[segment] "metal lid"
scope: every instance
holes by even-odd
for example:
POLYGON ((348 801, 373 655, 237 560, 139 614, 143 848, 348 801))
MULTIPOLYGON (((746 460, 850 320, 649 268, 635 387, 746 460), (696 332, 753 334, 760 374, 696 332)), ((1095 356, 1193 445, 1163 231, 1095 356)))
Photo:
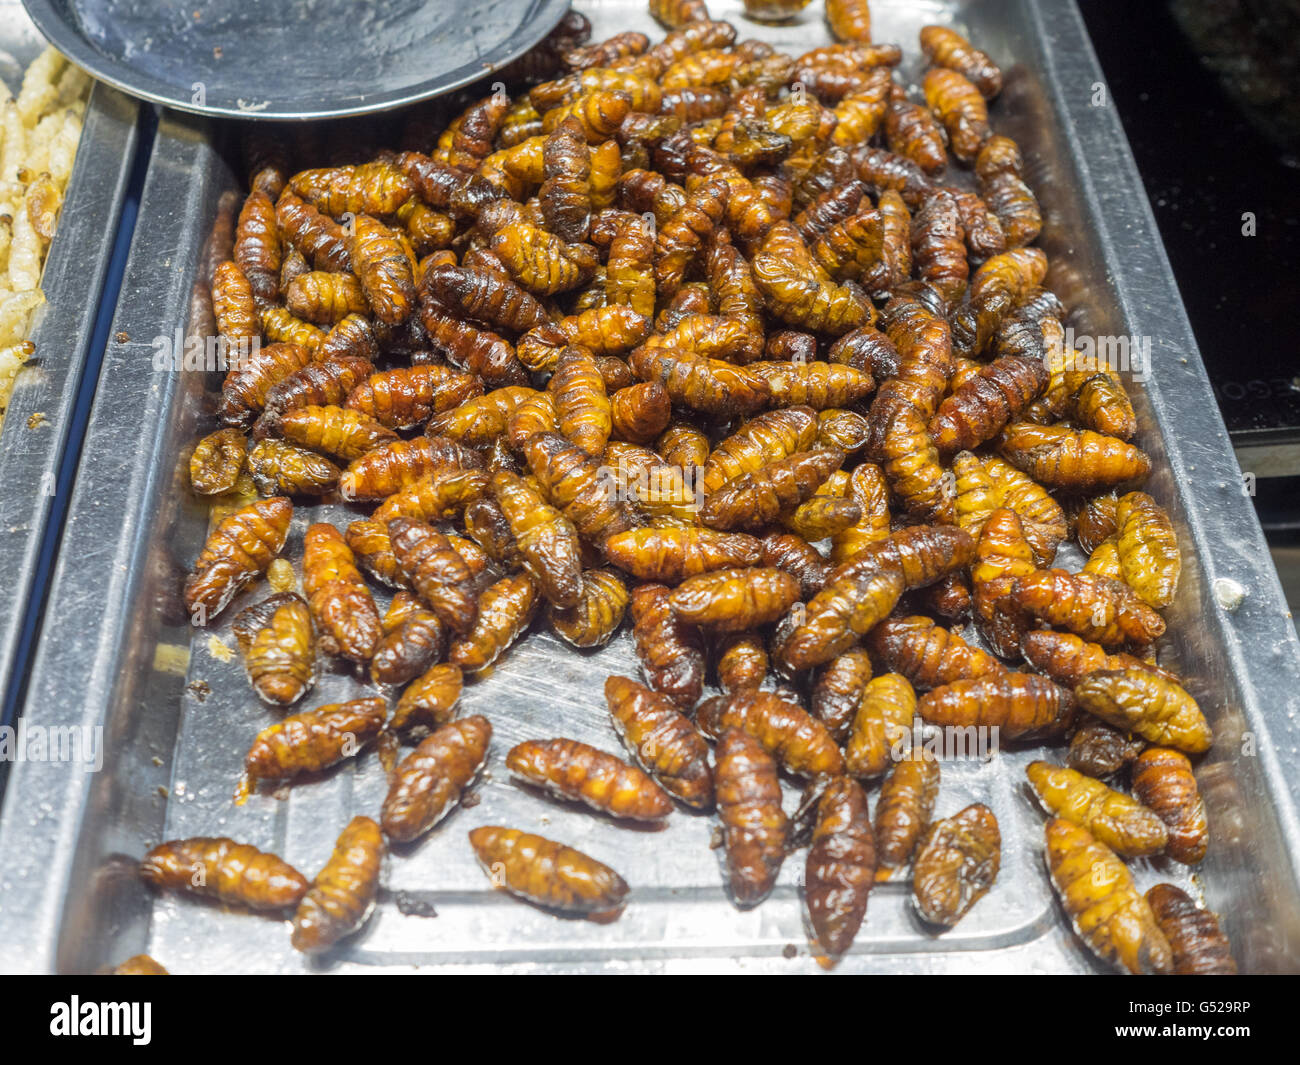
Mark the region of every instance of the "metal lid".
POLYGON ((182 4, 164 0, 23 0, 35 25, 59 50, 95 76, 127 92, 186 111, 253 119, 302 119, 352 115, 389 109, 454 90, 498 69, 531 48, 555 26, 569 7, 568 0, 291 0, 190 0, 182 4))

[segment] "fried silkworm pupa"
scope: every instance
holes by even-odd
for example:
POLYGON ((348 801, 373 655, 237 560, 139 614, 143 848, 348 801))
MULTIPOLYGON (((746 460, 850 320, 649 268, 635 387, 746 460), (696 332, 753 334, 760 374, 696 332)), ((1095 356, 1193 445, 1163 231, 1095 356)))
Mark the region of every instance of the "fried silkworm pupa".
POLYGON ((549 501, 561 510, 583 536, 598 546, 609 537, 633 528, 637 521, 628 506, 611 491, 607 469, 557 433, 537 432, 525 441, 522 449, 530 469, 549 501))
POLYGON ((906 677, 918 689, 931 689, 963 680, 1006 672, 1005 667, 993 656, 979 648, 969 644, 959 635, 921 615, 901 618, 889 618, 877 625, 868 636, 869 646, 881 665, 906 677))
POLYGON ((426 301, 431 299, 447 309, 481 321, 492 327, 520 333, 551 321, 542 305, 532 296, 508 277, 488 270, 450 265, 440 265, 427 271, 421 281, 421 294, 426 301))
POLYGON ((769 663, 763 640, 757 633, 741 631, 722 638, 717 642, 715 668, 719 686, 724 694, 759 688, 767 675, 769 663))
POLYGON ((1085 719, 1079 722, 1072 735, 1066 757, 1069 767, 1085 775, 1099 779, 1111 776, 1133 762, 1145 746, 1145 740, 1086 715, 1085 719))
MULTIPOLYGON (((323 451, 352 463, 373 452, 392 444, 400 444, 403 449, 410 446, 398 440, 397 435, 361 412, 332 405, 326 406, 307 405, 279 414, 276 426, 285 439, 306 448, 323 451)), ((352 473, 350 478, 341 474, 338 481, 356 484, 357 473, 352 473)))
POLYGON ((841 753, 823 724, 800 707, 769 691, 747 690, 707 700, 696 709, 696 724, 705 735, 716 738, 729 728, 738 728, 751 735, 770 751, 789 772, 803 776, 835 776, 845 771, 841 753))
POLYGON ((878 863, 885 867, 894 868, 904 865, 911 856, 917 842, 929 824, 939 789, 940 769, 938 760, 917 752, 898 762, 883 783, 877 805, 875 820, 878 863))
POLYGON ((715 492, 730 481, 749 473, 754 473, 771 463, 812 448, 817 436, 817 414, 809 407, 795 406, 762 413, 742 423, 739 428, 724 439, 708 454, 703 466, 702 487, 706 494, 715 492))
POLYGON ((891 83, 888 101, 884 114, 886 141, 890 150, 913 160, 929 175, 939 174, 947 165, 945 136, 932 115, 926 108, 909 100, 904 89, 891 83))
POLYGON ((864 292, 851 282, 836 283, 816 261, 792 223, 779 221, 768 230, 761 249, 754 257, 752 265, 755 282, 765 298, 769 310, 783 321, 795 327, 838 335, 874 321, 874 308, 864 292))
POLYGON ((803 669, 822 664, 845 650, 891 612, 904 590, 925 586, 970 563, 976 545, 969 535, 956 527, 939 525, 907 527, 881 541, 866 546, 855 558, 833 569, 824 586, 808 603, 805 620, 783 637, 777 649, 778 656, 793 669, 803 669))
POLYGON ((385 523, 399 517, 432 522, 450 519, 458 515, 469 505, 484 495, 489 485, 490 475, 486 470, 442 470, 425 475, 387 498, 372 514, 372 520, 385 523))
POLYGON ((265 571, 284 546, 293 509, 291 501, 283 497, 272 497, 247 504, 223 519, 208 537, 184 588, 185 603, 193 625, 203 627, 226 607, 235 595, 265 571))
POLYGON ((255 188, 245 200, 238 219, 233 253, 234 261, 239 265, 248 281, 254 299, 259 306, 274 304, 279 294, 279 278, 282 260, 280 236, 273 199, 264 191, 255 188))
POLYGON ((1072 574, 1060 569, 1037 571, 1015 579, 1010 597, 1016 607, 1047 624, 1066 629, 1088 641, 1111 647, 1128 642, 1147 644, 1162 636, 1166 626, 1160 615, 1144 604, 1127 585, 1107 578, 1088 574, 1072 574))
POLYGON ((492 494, 508 523, 517 548, 528 570, 538 582, 543 596, 551 603, 560 607, 577 607, 583 596, 582 550, 577 531, 567 518, 544 500, 540 492, 527 480, 509 472, 501 471, 492 476, 492 494))
POLYGON ((361 164, 300 171, 290 179, 290 187, 293 192, 332 217, 339 218, 346 214, 356 215, 364 213, 382 216, 393 215, 416 191, 413 180, 388 162, 377 161, 361 164))
MULTIPOLYGON (((596 276, 599 260, 594 249, 587 244, 567 244, 557 236, 539 227, 520 220, 501 227, 491 238, 491 251, 505 268, 508 275, 529 292, 541 298, 575 290, 596 276)), ((601 283, 596 291, 604 291, 601 283)))
POLYGON ((273 387, 281 381, 308 365, 313 357, 309 349, 296 344, 276 342, 263 346, 243 357, 227 374, 222 387, 222 397, 218 407, 218 417, 226 425, 245 425, 255 412, 262 409, 273 387))
POLYGON ((851 560, 872 544, 887 538, 890 534, 891 515, 889 505, 889 486, 880 468, 872 463, 862 462, 849 474, 848 497, 858 504, 861 516, 858 521, 832 537, 830 559, 837 564, 851 560))
POLYGON ((862 508, 855 499, 847 499, 834 495, 818 493, 781 518, 781 524, 811 543, 837 536, 862 520, 862 508))
POLYGON ((1236 975, 1237 969, 1228 938, 1221 930, 1218 919, 1211 911, 1198 907, 1184 891, 1174 885, 1163 883, 1154 886, 1146 892, 1145 898, 1161 931, 1169 943, 1172 954, 1173 973, 1180 975, 1236 975))
POLYGON ((823 362, 796 363, 759 361, 748 364, 748 370, 765 380, 770 392, 770 404, 775 407, 810 407, 819 411, 831 408, 846 407, 862 399, 874 389, 875 383, 868 373, 848 365, 823 362))
POLYGON ((616 438, 634 443, 649 444, 662 434, 671 420, 671 400, 666 390, 656 382, 645 382, 631 385, 618 390, 610 396, 612 431, 616 438))
POLYGON ((955 925, 994 884, 1000 867, 1001 839, 998 824, 993 812, 983 804, 972 804, 952 817, 935 823, 929 831, 913 863, 912 903, 918 914, 930 924, 948 927, 955 925))
POLYGON ((735 903, 743 908, 751 907, 762 901, 771 891, 784 859, 790 823, 781 806, 782 795, 776 762, 758 741, 740 729, 728 728, 719 736, 715 756, 715 794, 722 830, 730 892, 735 903))
POLYGON ((537 582, 526 573, 508 575, 490 586, 480 596, 478 602, 478 618, 470 632, 453 640, 448 659, 466 672, 479 672, 494 663, 525 631, 533 618, 540 596, 537 582))
POLYGON ((407 588, 409 584, 394 555, 386 524, 370 520, 358 520, 350 523, 345 531, 346 542, 363 569, 380 582, 392 588, 407 588))
POLYGON ((930 434, 941 454, 946 457, 960 450, 969 450, 996 436, 1010 419, 1015 417, 1044 390, 1050 376, 1046 365, 1038 360, 1004 356, 981 368, 976 375, 960 385, 940 405, 929 426, 930 434))
POLYGON ((145 954, 138 954, 131 957, 113 969, 112 975, 170 975, 167 969, 149 955, 145 954))
POLYGON ((700 510, 700 520, 711 527, 723 529, 760 529, 774 522, 782 511, 795 507, 809 499, 830 474, 842 465, 846 454, 838 448, 818 448, 810 451, 799 452, 766 465, 756 472, 743 474, 706 498, 700 510))
POLYGON ((690 710, 699 699, 703 689, 705 662, 700 635, 695 628, 682 620, 672 609, 669 589, 662 584, 642 584, 633 590, 629 607, 637 655, 649 686, 668 697, 681 709, 690 710))
POLYGON ((605 694, 615 729, 642 768, 652 774, 665 791, 682 803, 696 809, 707 809, 713 805, 714 780, 708 757, 708 745, 692 724, 667 697, 627 678, 612 675, 605 681, 605 694))
POLYGON ((1004 672, 956 681, 925 693, 918 701, 918 713, 925 722, 942 726, 965 727, 996 727, 1007 740, 1048 733, 1064 720, 1072 705, 1070 692, 1041 675, 1004 672))
POLYGON ((849 949, 865 916, 870 891, 874 885, 876 868, 875 839, 868 813, 867 798, 860 785, 849 777, 840 777, 831 781, 819 800, 812 842, 805 864, 804 896, 810 922, 822 949, 834 959, 849 949))
POLYGON ((485 329, 477 328, 458 318, 440 311, 430 304, 421 304, 420 321, 434 346, 450 363, 458 368, 478 375, 487 387, 494 388, 527 385, 528 375, 513 346, 500 336, 485 329))
POLYGON ((548 229, 562 240, 572 244, 586 240, 591 218, 591 157, 582 125, 577 118, 569 117, 557 125, 543 141, 543 167, 544 179, 538 194, 541 210, 548 229))
POLYGON ((321 646, 327 653, 341 655, 354 661, 369 661, 382 635, 380 619, 370 592, 355 564, 354 557, 343 536, 334 526, 327 523, 314 523, 304 534, 303 589, 319 629, 321 646))
POLYGON ((980 196, 995 214, 1005 234, 1007 246, 1013 248, 1027 246, 1039 236, 1043 222, 1040 207, 1034 194, 1020 177, 1018 151, 1016 168, 1007 167, 1001 160, 1002 147, 997 143, 1008 139, 994 136, 988 140, 976 159, 977 188, 980 196))
POLYGON ((235 618, 232 628, 244 660, 245 670, 254 689, 260 698, 273 705, 287 706, 297 701, 313 687, 316 677, 316 648, 310 611, 306 602, 298 595, 286 592, 277 594, 240 612, 235 618))
POLYGON ((1104 541, 1116 535, 1118 531, 1118 521, 1117 514, 1118 500, 1116 494, 1112 492, 1090 498, 1081 505, 1075 517, 1075 537, 1082 550, 1090 554, 1104 541))
POLYGON ((624 59, 641 56, 646 50, 650 42, 646 35, 635 31, 626 31, 614 35, 605 41, 579 48, 575 48, 563 53, 562 58, 568 68, 576 71, 598 67, 605 67, 624 59))
POLYGON ((466 507, 463 516, 465 530, 471 540, 488 558, 509 570, 517 569, 523 564, 507 519, 495 500, 486 497, 474 501, 466 507))
POLYGON ((649 0, 649 11, 652 17, 669 30, 679 29, 693 22, 708 21, 709 15, 704 0, 649 0))
POLYGON ((1113 580, 1123 580, 1123 571, 1119 563, 1119 547, 1116 540, 1104 540, 1090 556, 1079 573, 1096 573, 1097 576, 1108 577, 1113 580))
POLYGON ((416 297, 411 263, 396 233, 369 215, 361 214, 353 220, 351 259, 367 302, 374 314, 380 321, 393 325, 403 322, 410 316, 416 297))
POLYGON ((296 906, 308 890, 308 881, 298 871, 276 856, 224 837, 196 837, 161 843, 146 854, 139 867, 139 874, 144 881, 161 890, 173 890, 217 900, 225 905, 239 906, 254 910, 280 910, 296 906))
POLYGON ((1035 630, 1025 634, 1020 643, 1020 652, 1029 664, 1061 685, 1072 688, 1086 676, 1097 671, 1130 668, 1144 668, 1176 680, 1175 676, 1132 655, 1120 652, 1111 653, 1099 644, 1088 642, 1073 634, 1044 630, 1035 630))
POLYGON ((385 834, 394 842, 409 843, 435 826, 454 806, 485 764, 493 729, 488 720, 476 715, 444 724, 426 738, 396 767, 382 808, 381 823, 385 834))
POLYGON ((360 281, 354 274, 313 271, 296 277, 286 288, 285 297, 288 310, 298 318, 320 325, 333 325, 351 314, 367 315, 371 309, 360 281))
POLYGON ((882 775, 901 754, 898 745, 911 729, 916 711, 916 694, 906 678, 896 673, 888 673, 870 680, 864 687, 853 714, 850 729, 844 747, 846 770, 853 777, 870 778, 882 775))
POLYGON ((458 666, 446 664, 435 664, 423 673, 405 689, 399 699, 388 727, 393 733, 419 735, 447 723, 451 718, 463 687, 463 675, 458 666))
POLYGON ((1135 413, 1123 385, 1105 372, 1087 374, 1081 371, 1066 375, 1067 388, 1072 386, 1078 375, 1083 375, 1082 383, 1073 389, 1070 406, 1074 416, 1084 427, 1128 441, 1135 435, 1138 426, 1135 413))
POLYGON ((1074 688, 1080 707, 1118 728, 1132 731, 1154 744, 1172 747, 1191 754, 1199 754, 1209 749, 1213 741, 1213 733, 1195 700, 1178 684, 1166 676, 1141 668, 1130 667, 1116 670, 1103 670, 1086 675, 1074 688))
POLYGON ((1171 948, 1124 863, 1086 830, 1057 817, 1046 825, 1046 859, 1053 886, 1076 933, 1100 959, 1118 965, 1133 974, 1169 973, 1173 966, 1171 948))
POLYGON ((426 427, 426 434, 447 436, 469 447, 487 447, 509 429, 512 417, 526 403, 540 404, 535 390, 521 386, 507 386, 473 398, 432 417, 426 427))
POLYGON ((1181 555, 1175 532, 1166 512, 1147 493, 1133 492, 1120 498, 1116 505, 1118 550, 1123 580, 1150 606, 1157 609, 1166 607, 1172 602, 1181 569, 1181 555))
POLYGON ((769 397, 767 384, 743 367, 734 366, 724 361, 673 348, 641 345, 630 354, 629 362, 634 372, 642 381, 655 381, 662 385, 674 404, 722 418, 730 418, 751 413, 764 405, 769 397))
POLYGON ((237 428, 223 428, 204 437, 196 446, 191 456, 189 465, 191 489, 198 495, 219 495, 233 490, 245 463, 246 438, 237 428))
POLYGON ((471 374, 460 372, 444 366, 423 365, 398 368, 370 375, 347 394, 346 406, 368 415, 380 424, 390 429, 410 429, 422 424, 431 416, 457 407, 465 401, 483 394, 482 384, 471 374))
POLYGON ((371 697, 321 707, 289 716, 259 732, 245 756, 245 776, 236 795, 236 804, 242 804, 259 782, 287 780, 300 775, 320 772, 342 761, 355 756, 380 733, 387 715, 387 703, 383 698, 371 697))
POLYGON ((958 305, 966 291, 969 271, 963 232, 955 197, 941 188, 930 195, 913 218, 911 235, 912 255, 915 271, 919 279, 929 282, 939 291, 949 306, 958 305))
POLYGON ((251 475, 258 492, 266 496, 279 495, 323 495, 332 490, 341 474, 339 468, 323 456, 274 438, 267 438, 256 443, 248 453, 247 458, 251 475))
POLYGON ((825 666, 814 684, 811 696, 811 711, 837 740, 843 739, 851 725, 873 673, 870 657, 865 650, 856 647, 838 656, 825 666))
POLYGON ((730 533, 695 527, 651 527, 631 530, 609 537, 602 548, 607 559, 632 575, 643 580, 674 584, 698 575, 718 570, 758 565, 762 555, 762 543, 754 537, 741 533, 730 533))
POLYGON ((626 882, 613 870, 580 851, 540 836, 498 826, 484 826, 469 832, 469 839, 481 866, 495 886, 544 907, 563 912, 585 915, 595 920, 611 918, 622 910, 630 890, 626 882))
POLYGON ((559 430, 567 439, 590 457, 599 457, 608 441, 612 427, 612 412, 601 375, 590 350, 570 344, 560 355, 549 388, 556 410, 559 430))
POLYGON ((317 270, 342 271, 351 269, 348 238, 342 227, 310 204, 287 191, 275 203, 276 218, 285 240, 311 262, 317 270))
POLYGON ((582 574, 581 593, 577 603, 570 607, 562 607, 552 603, 548 608, 548 615, 551 625, 560 636, 574 646, 582 648, 601 647, 609 641, 622 622, 630 597, 626 584, 620 575, 609 569, 588 569, 582 574))
POLYGON ((969 166, 974 163, 981 147, 991 135, 985 101, 979 91, 962 73, 943 67, 933 67, 924 74, 922 85, 927 104, 946 128, 952 152, 961 162, 969 166))
POLYGON ((1178 751, 1162 747, 1152 747, 1142 752, 1133 764, 1132 783, 1134 793, 1141 802, 1157 814, 1168 830, 1168 854, 1177 861, 1190 865, 1199 863, 1205 857, 1209 838, 1205 807, 1188 759, 1178 751))
POLYGON ((822 590, 832 566, 814 546, 795 533, 771 533, 763 539, 763 564, 786 572, 800 583, 800 598, 809 599, 822 590))
POLYGON ((939 453, 928 433, 925 410, 889 387, 894 382, 886 382, 873 402, 869 418, 871 437, 868 447, 870 456, 879 463, 894 494, 900 498, 906 511, 930 521, 951 523, 955 516, 955 487, 941 466, 939 453))
POLYGON ((477 615, 476 603, 468 584, 473 575, 468 566, 444 535, 426 523, 402 517, 388 521, 388 531, 393 552, 403 572, 422 601, 455 633, 466 634, 474 628, 477 615))
POLYGON ((1030 783, 1045 809, 1051 814, 1087 829, 1098 840, 1124 858, 1151 857, 1164 850, 1167 842, 1166 827, 1158 815, 1138 801, 1072 769, 1035 760, 1026 769, 1030 783))
POLYGON ((825 17, 834 38, 841 42, 857 42, 869 44, 871 40, 871 16, 868 0, 825 0, 825 17))
POLYGON ((688 578, 671 593, 669 600, 672 609, 689 623, 718 632, 736 632, 751 629, 775 620, 799 599, 799 583, 780 569, 751 567, 740 569, 724 569, 688 578))
POLYGON ((352 819, 339 837, 329 860, 314 880, 295 912, 291 942, 295 949, 309 954, 322 953, 361 929, 373 909, 386 848, 379 826, 369 817, 359 816, 352 819))
POLYGON ((982 633, 994 652, 1010 658, 1017 654, 1021 635, 1028 624, 1014 602, 1011 595, 1017 579, 1037 572, 1032 545, 1025 536, 1023 525, 1017 513, 1009 508, 999 507, 988 516, 979 535, 976 559, 970 571, 974 592, 974 605, 982 633))
POLYGON ((996 64, 983 52, 975 48, 960 34, 948 27, 936 25, 926 25, 920 30, 920 44, 925 57, 933 64, 959 72, 977 87, 986 100, 991 100, 1000 93, 1002 86, 1002 74, 996 64))
POLYGON ((228 261, 220 264, 214 273, 211 286, 212 307, 218 334, 236 347, 260 335, 259 320, 251 286, 242 269, 234 262, 228 261))
POLYGON ((666 792, 646 773, 601 750, 575 740, 555 739, 549 741, 531 740, 518 744, 507 753, 506 767, 520 777, 563 799, 580 802, 618 818, 645 821, 658 821, 672 813, 673 805, 666 792))
POLYGON ((1041 426, 1026 422, 1008 424, 997 440, 999 452, 1010 462, 1045 487, 1076 493, 1093 494, 1143 480, 1150 474, 1150 460, 1145 452, 1117 438, 1081 429, 1074 429, 1061 425, 1041 426))

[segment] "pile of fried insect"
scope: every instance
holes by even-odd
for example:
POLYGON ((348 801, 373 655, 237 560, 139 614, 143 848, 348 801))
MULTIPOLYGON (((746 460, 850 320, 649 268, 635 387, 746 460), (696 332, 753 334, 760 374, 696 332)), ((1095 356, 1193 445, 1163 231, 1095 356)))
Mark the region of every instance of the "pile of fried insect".
MULTIPOLYGON (((509 88, 474 101, 445 125, 410 119, 401 146, 294 173, 294 138, 260 126, 247 145, 250 180, 230 256, 211 270, 214 320, 227 341, 263 344, 223 385, 219 429, 194 448, 192 490, 214 499, 214 527, 184 589, 195 623, 207 623, 265 574, 274 593, 241 610, 233 625, 254 690, 276 708, 308 694, 322 654, 368 668, 375 696, 289 715, 258 734, 246 758, 247 789, 329 767, 368 743, 419 742, 395 767, 379 819, 356 817, 313 882, 276 857, 224 838, 163 843, 141 865, 149 883, 294 915, 293 945, 320 952, 359 929, 373 904, 387 841, 413 841, 446 816, 486 759, 492 728, 482 716, 455 718, 463 678, 489 668, 544 612, 546 625, 578 648, 601 646, 629 613, 643 677, 607 679, 609 719, 630 760, 566 738, 528 740, 507 754, 516 776, 621 819, 662 820, 676 805, 717 810, 733 902, 761 903, 790 850, 807 845, 804 898, 817 952, 830 962, 852 946, 877 879, 910 874, 915 912, 932 927, 954 926, 995 883, 1002 844, 993 811, 979 803, 932 824, 941 766, 932 756, 897 758, 893 741, 913 723, 991 726, 1063 748, 1027 771, 1047 814, 1045 859, 1066 916, 1096 955, 1130 972, 1231 972, 1234 963, 1216 918, 1171 884, 1140 893, 1123 859, 1161 854, 1195 864, 1207 849, 1206 817, 1189 759, 1209 749, 1212 733, 1194 699, 1153 657, 1180 571, 1179 548, 1168 516, 1140 487, 1151 469, 1119 374, 1064 349, 1061 302, 1046 288, 1040 212, 1015 142, 991 131, 988 106, 1002 88, 999 67, 952 29, 928 25, 919 36, 927 66, 915 101, 895 75, 901 48, 873 42, 864 0, 826 0, 835 43, 792 58, 709 17, 701 0, 654 0, 651 13, 670 31, 657 45, 633 31, 590 45, 588 20, 576 12, 498 78, 509 88), (300 595, 282 550, 296 498, 355 503, 356 521, 306 530, 300 595), (1090 556, 1080 573, 1050 567, 1070 534, 1090 556), (809 782, 795 816, 782 810, 781 773, 809 782), (382 617, 366 581, 398 589, 382 617), (864 786, 881 780, 873 825, 864 786), (700 702, 709 669, 723 694, 700 702), (958 634, 973 624, 992 654, 958 634)), ((615 870, 561 843, 505 826, 472 830, 468 843, 498 886, 550 909, 611 918, 630 890, 615 870)))

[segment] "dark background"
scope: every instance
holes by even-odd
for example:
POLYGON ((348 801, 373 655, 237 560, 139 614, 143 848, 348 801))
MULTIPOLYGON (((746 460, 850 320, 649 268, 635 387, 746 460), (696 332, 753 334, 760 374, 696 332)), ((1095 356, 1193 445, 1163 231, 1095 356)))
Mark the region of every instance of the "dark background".
MULTIPOLYGON (((1300 430, 1300 371, 1294 327, 1300 302, 1300 152, 1295 145, 1273 140, 1257 129, 1181 31, 1166 0, 1080 0, 1082 10, 1139 167, 1229 431, 1300 430), (1242 236, 1242 213, 1256 214, 1257 236, 1242 236)), ((1233 46, 1250 43, 1217 38, 1223 51, 1208 58, 1213 65, 1248 77, 1252 60, 1233 46)), ((1200 8, 1250 11, 1288 5, 1205 1, 1200 8)), ((1260 14, 1261 31, 1275 49, 1300 51, 1300 39, 1269 41, 1272 25, 1260 14)), ((1284 104, 1260 106, 1262 120, 1281 118, 1284 104)), ((1300 85, 1292 84, 1291 107, 1300 109, 1300 85)), ((1267 70, 1270 56, 1257 60, 1267 70)))

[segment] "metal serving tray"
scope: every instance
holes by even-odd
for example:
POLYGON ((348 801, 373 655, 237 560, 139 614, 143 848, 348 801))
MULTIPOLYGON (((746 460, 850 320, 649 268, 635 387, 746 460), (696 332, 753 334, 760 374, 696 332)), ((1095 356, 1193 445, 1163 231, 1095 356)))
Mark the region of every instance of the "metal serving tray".
MULTIPOLYGON (((60 464, 74 427, 73 413, 91 343, 91 334, 122 207, 136 145, 137 103, 115 90, 96 83, 91 92, 75 164, 68 186, 57 232, 48 252, 41 285, 47 301, 37 312, 29 339, 36 344, 36 354, 19 373, 0 439, 0 625, 0 724, 4 721, 7 696, 29 606, 39 604, 43 589, 33 588, 59 485, 60 464)), ((45 48, 45 42, 16 0, 1 0, 0 5, 0 76, 16 94, 24 68, 45 48)))
MULTIPOLYGON (((160 127, 116 320, 97 396, 25 709, 29 725, 103 727, 104 770, 36 760, 16 765, 0 817, 0 970, 90 972, 146 949, 174 972, 647 971, 812 972, 797 893, 804 856, 792 855, 770 900, 745 913, 726 902, 708 817, 676 812, 662 831, 635 830, 543 798, 509 781, 501 758, 521 737, 567 735, 618 751, 599 690, 607 673, 636 671, 627 634, 596 654, 577 654, 540 630, 518 645, 489 677, 467 685, 462 712, 486 712, 496 729, 486 781, 430 838, 390 858, 380 905, 367 930, 326 959, 309 961, 291 951, 284 924, 142 889, 133 872, 140 854, 162 838, 227 834, 277 852, 308 874, 320 867, 350 815, 377 812, 385 784, 374 752, 278 798, 264 793, 238 808, 230 800, 250 737, 273 718, 250 694, 225 620, 193 636, 177 603, 180 575, 205 538, 206 512, 184 490, 187 448, 209 428, 219 374, 155 372, 150 339, 184 326, 207 332, 199 278, 205 240, 234 181, 208 124, 173 114, 160 127), (473 861, 464 833, 489 822, 515 825, 573 844, 622 871, 635 890, 625 915, 611 925, 560 919, 493 890, 473 861)), ((914 65, 917 28, 928 21, 953 22, 1002 63, 1009 77, 993 122, 1021 142, 1048 219, 1042 242, 1078 333, 1150 336, 1153 366, 1134 396, 1156 470, 1149 487, 1176 521, 1186 559, 1166 654, 1210 715, 1218 741, 1198 770, 1213 826, 1213 847, 1196 879, 1165 863, 1139 863, 1141 886, 1171 877, 1198 890, 1222 916, 1246 971, 1300 969, 1300 782, 1300 647, 1219 417, 1116 115, 1089 102, 1101 77, 1074 2, 876 2, 877 39, 903 42, 914 65)), ((1021 748, 987 761, 945 762, 939 816, 980 799, 996 810, 1006 847, 999 882, 954 931, 934 937, 914 923, 901 882, 881 885, 843 972, 1097 972, 1055 906, 1041 863, 1042 818, 1023 793, 1023 766, 1036 752, 1021 748)), ((716 15, 796 53, 826 39, 814 10, 793 26, 767 29, 744 21, 737 2, 714 2, 716 15)), ((587 2, 597 34, 650 26, 639 0, 587 2)), ((296 559, 304 524, 323 517, 344 521, 344 508, 299 508, 286 554, 296 559)), ((350 676, 325 675, 309 706, 360 692, 350 676)))
POLYGON ((464 5, 442 0, 256 0, 197 0, 183 5, 166 0, 25 0, 32 19, 61 51, 109 84, 146 99, 193 113, 263 119, 309 119, 368 113, 400 106, 460 88, 509 63, 550 32, 568 7, 566 0, 478 0, 464 5))

